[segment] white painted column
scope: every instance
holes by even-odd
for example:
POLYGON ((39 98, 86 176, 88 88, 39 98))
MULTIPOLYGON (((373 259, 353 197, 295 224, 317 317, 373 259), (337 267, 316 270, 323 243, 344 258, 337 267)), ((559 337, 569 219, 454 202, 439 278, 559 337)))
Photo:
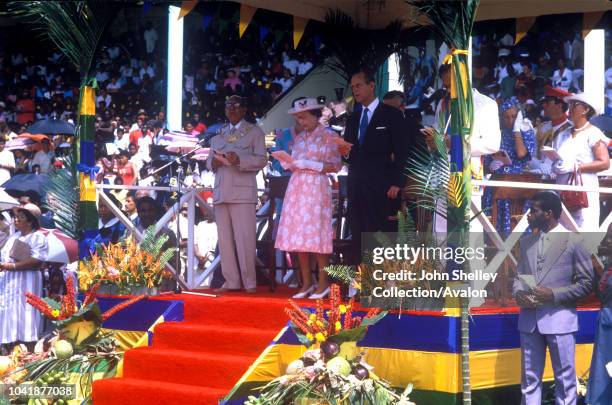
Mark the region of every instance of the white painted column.
POLYGON ((403 92, 403 87, 399 81, 399 61, 398 57, 396 53, 393 54, 388 57, 388 77, 389 75, 388 84, 388 90, 391 91, 398 90, 403 92))
POLYGON ((166 109, 168 129, 173 130, 181 130, 182 126, 182 97, 183 75, 183 40, 184 18, 178 19, 180 7, 172 6, 168 6, 168 62, 167 85, 167 96, 166 109))
POLYGON ((603 112, 605 103, 605 33, 603 29, 593 29, 586 37, 584 41, 584 92, 593 95, 596 101, 598 109, 603 112))

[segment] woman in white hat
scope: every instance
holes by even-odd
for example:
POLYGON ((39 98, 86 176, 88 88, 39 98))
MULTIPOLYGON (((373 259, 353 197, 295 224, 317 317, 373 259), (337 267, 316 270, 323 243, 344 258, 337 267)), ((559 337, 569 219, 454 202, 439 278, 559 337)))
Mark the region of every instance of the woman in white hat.
POLYGON ((339 137, 336 133, 326 128, 319 123, 324 106, 314 98, 302 98, 294 101, 293 106, 287 113, 292 114, 303 130, 295 138, 290 161, 280 162, 286 168, 293 172, 283 202, 283 210, 274 247, 283 251, 297 252, 302 280, 302 288, 293 298, 323 298, 330 292, 327 277, 323 269, 329 263, 329 256, 332 252, 333 229, 332 224, 332 189, 327 174, 339 171, 342 165, 341 156, 333 139, 339 137), (319 269, 318 286, 312 283, 310 273, 310 255, 313 254, 319 269))
MULTIPOLYGON (((597 173, 608 169, 610 165, 609 155, 607 147, 609 139, 596 127, 588 122, 592 117, 599 114, 596 104, 590 95, 583 93, 563 98, 569 104, 569 117, 575 126, 560 133, 553 141, 553 147, 561 157, 553 166, 553 170, 557 175, 557 184, 567 184, 574 171, 581 178, 584 186, 592 188, 599 188, 599 183, 597 173)), ((587 192, 588 207, 574 210, 571 214, 581 231, 596 232, 599 228, 600 205, 598 192, 587 192)))
POLYGON ((15 232, 8 240, 0 252, 0 342, 3 346, 18 343, 26 343, 32 349, 42 330, 42 317, 40 312, 26 302, 25 292, 30 292, 41 297, 43 290, 43 282, 40 266, 46 259, 48 252, 48 245, 46 237, 38 231, 41 212, 36 205, 29 203, 13 209, 15 232))

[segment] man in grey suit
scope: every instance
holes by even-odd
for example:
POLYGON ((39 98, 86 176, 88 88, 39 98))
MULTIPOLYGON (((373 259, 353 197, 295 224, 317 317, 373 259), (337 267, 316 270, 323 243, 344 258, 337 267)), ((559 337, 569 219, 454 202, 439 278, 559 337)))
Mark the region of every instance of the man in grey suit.
POLYGON ((561 212, 561 200, 556 194, 549 192, 539 192, 532 198, 528 221, 534 232, 521 238, 520 259, 513 287, 513 293, 521 309, 518 324, 521 342, 522 370, 521 388, 523 405, 541 405, 542 382, 547 346, 550 351, 553 370, 555 378, 555 405, 575 405, 577 399, 575 361, 575 334, 578 329, 576 302, 591 292, 593 283, 593 269, 590 254, 586 248, 580 235, 568 231, 558 223, 561 212))
POLYGON ((225 102, 225 113, 229 121, 211 141, 210 153, 207 162, 207 167, 215 173, 213 200, 215 219, 217 225, 219 249, 221 258, 222 273, 226 282, 217 292, 240 290, 242 285, 248 293, 256 293, 255 257, 256 253, 256 217, 255 206, 257 202, 256 174, 267 164, 267 157, 264 134, 260 128, 243 120, 247 110, 246 100, 238 96, 232 96, 225 102))

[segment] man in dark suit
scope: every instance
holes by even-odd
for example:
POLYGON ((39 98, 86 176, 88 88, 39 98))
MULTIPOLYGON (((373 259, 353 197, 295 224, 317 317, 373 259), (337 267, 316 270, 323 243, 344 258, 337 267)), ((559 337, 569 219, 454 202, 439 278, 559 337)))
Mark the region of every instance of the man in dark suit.
POLYGON ((396 230, 388 215, 391 203, 400 197, 400 189, 405 185, 406 179, 404 171, 410 147, 411 136, 405 133, 407 129, 402 113, 398 109, 381 103, 375 95, 374 73, 366 69, 362 69, 351 76, 351 87, 355 101, 361 105, 348 119, 345 132, 344 139, 353 145, 347 158, 349 165, 348 183, 349 221, 353 244, 352 254, 348 261, 352 263, 359 263, 361 254, 361 233, 366 232, 392 232, 396 230))
POLYGON ((521 308, 518 321, 518 328, 520 332, 522 365, 521 389, 522 393, 522 405, 540 405, 542 398, 542 379, 548 346, 555 380, 555 404, 575 405, 577 400, 576 392, 575 348, 578 325, 576 302, 587 295, 592 291, 594 276, 590 253, 585 247, 583 237, 568 231, 558 223, 562 208, 560 198, 552 192, 540 192, 533 196, 528 221, 534 232, 521 238, 520 259, 513 287, 513 295, 521 308))

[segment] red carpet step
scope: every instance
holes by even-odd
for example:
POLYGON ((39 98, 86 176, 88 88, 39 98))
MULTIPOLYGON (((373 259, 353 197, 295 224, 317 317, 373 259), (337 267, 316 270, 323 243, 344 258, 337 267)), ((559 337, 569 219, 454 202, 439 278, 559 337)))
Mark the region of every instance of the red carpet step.
POLYGON ((124 360, 124 377, 94 381, 93 396, 94 405, 114 405, 119 404, 142 405, 181 404, 215 405, 226 395, 286 323, 287 318, 284 312, 290 292, 281 290, 274 294, 263 291, 257 295, 243 294, 229 294, 215 298, 197 296, 186 294, 167 296, 158 299, 184 300, 184 322, 169 322, 158 325, 155 329, 152 346, 133 349, 126 352, 124 360))

